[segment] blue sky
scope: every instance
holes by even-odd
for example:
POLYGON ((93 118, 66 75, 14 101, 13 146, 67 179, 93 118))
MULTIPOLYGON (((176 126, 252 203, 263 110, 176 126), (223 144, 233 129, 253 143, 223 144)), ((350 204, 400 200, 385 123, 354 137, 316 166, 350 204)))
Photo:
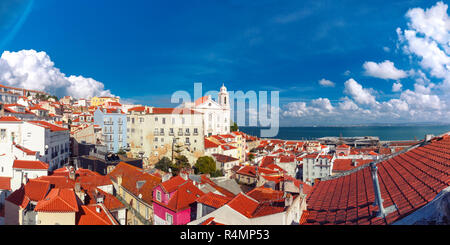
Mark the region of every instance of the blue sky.
MULTIPOLYGON (((388 60, 394 63, 396 68, 406 71, 420 67, 415 56, 406 55, 399 47, 399 38, 395 28, 406 29, 408 20, 404 15, 412 8, 428 9, 437 2, 427 1, 276 1, 263 0, 255 1, 234 0, 200 1, 121 1, 115 0, 101 1, 15 0, 0 4, 0 13, 11 13, 0 20, 0 31, 11 33, 13 28, 10 22, 22 15, 28 3, 32 4, 31 10, 12 38, 1 47, 2 51, 16 52, 24 50, 44 51, 59 70, 66 75, 78 75, 101 82, 113 94, 137 103, 159 106, 169 106, 170 94, 179 89, 193 91, 193 82, 203 82, 204 90, 218 89, 224 81, 229 90, 280 90, 280 109, 287 110, 289 103, 303 102, 308 103, 318 98, 327 98, 334 106, 345 97, 345 82, 352 78, 373 94, 380 103, 400 96, 401 92, 409 89, 414 91, 415 80, 412 76, 402 78, 402 91, 392 91, 393 81, 366 75, 363 65, 367 60, 379 63, 388 60), (334 87, 323 87, 318 82, 321 78, 334 82, 334 87)), ((286 120, 298 121, 298 117, 285 112, 286 120)), ((434 94, 441 97, 443 92, 435 90, 434 94)), ((427 73, 432 83, 434 78, 427 73)), ((319 122, 327 119, 316 118, 319 122)), ((401 117, 404 122, 409 118, 401 117)))

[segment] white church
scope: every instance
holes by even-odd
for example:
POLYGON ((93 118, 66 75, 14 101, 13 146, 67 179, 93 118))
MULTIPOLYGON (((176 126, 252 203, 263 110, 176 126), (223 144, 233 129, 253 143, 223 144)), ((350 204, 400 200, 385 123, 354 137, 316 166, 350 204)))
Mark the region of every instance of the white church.
POLYGON ((211 97, 211 95, 207 95, 197 99, 195 102, 188 103, 184 103, 184 107, 192 109, 203 114, 204 135, 207 136, 221 134, 226 134, 230 133, 230 119, 231 115, 230 108, 229 94, 226 87, 223 84, 218 95, 218 102, 214 101, 211 97))

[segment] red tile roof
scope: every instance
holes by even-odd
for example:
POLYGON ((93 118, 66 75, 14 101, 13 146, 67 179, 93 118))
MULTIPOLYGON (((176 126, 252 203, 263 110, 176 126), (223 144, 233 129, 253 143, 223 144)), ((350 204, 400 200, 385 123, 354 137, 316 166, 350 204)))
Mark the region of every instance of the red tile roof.
POLYGON ((429 144, 415 148, 388 159, 377 164, 379 182, 383 204, 385 208, 395 204, 399 209, 389 214, 383 219, 374 217, 372 212, 379 209, 373 206, 375 199, 370 167, 366 167, 350 174, 329 180, 321 181, 313 186, 313 190, 307 201, 308 214, 305 218, 305 224, 390 224, 407 216, 425 205, 435 198, 437 194, 450 185, 450 138, 444 137, 433 140, 429 144))
POLYGON ((202 184, 205 183, 209 184, 211 186, 223 195, 229 197, 234 197, 235 195, 233 193, 226 189, 218 185, 205 175, 201 175, 201 182, 202 184))
POLYGON ((207 101, 209 97, 208 95, 198 98, 195 102, 196 107, 197 106, 207 101))
POLYGON ((216 222, 215 220, 214 222, 214 217, 211 217, 207 219, 198 225, 224 225, 224 224, 216 222))
POLYGON ((185 180, 179 176, 176 176, 169 180, 162 183, 160 186, 163 186, 164 190, 171 194, 170 198, 167 204, 159 202, 155 198, 154 202, 171 210, 177 212, 189 208, 189 205, 195 202, 197 199, 205 194, 199 189, 195 186, 191 180, 185 180), (182 183, 180 179, 184 180, 182 183), (169 182, 168 185, 164 183, 169 182), (173 191, 166 191, 171 190, 173 191))
POLYGON ((10 202, 23 208, 27 206, 30 201, 39 201, 43 199, 47 193, 50 187, 50 183, 47 181, 32 179, 27 182, 27 184, 23 185, 18 189, 9 195, 7 199, 10 202))
POLYGON ((216 148, 220 145, 218 144, 217 144, 206 138, 204 140, 204 145, 205 149, 210 148, 216 148))
POLYGON ((0 117, 0 122, 21 122, 21 120, 13 116, 2 116, 4 117, 0 117))
POLYGON ((12 177, 0 177, 0 190, 11 190, 10 184, 11 178, 12 177))
POLYGON ((73 189, 61 189, 55 188, 50 191, 46 197, 38 202, 34 210, 37 212, 56 212, 60 213, 69 212, 78 212, 79 210, 78 205, 77 198, 73 189))
MULTIPOLYGON (((244 166, 244 167, 238 170, 237 173, 238 174, 254 177, 256 177, 256 167, 254 166, 244 166)), ((258 171, 259 173, 263 173, 267 175, 268 174, 276 174, 279 172, 277 171, 265 168, 259 167, 258 166, 258 171)))
POLYGON ((13 168, 16 169, 27 169, 32 170, 30 169, 37 170, 47 170, 49 167, 50 166, 46 163, 39 161, 21 160, 14 160, 13 164, 13 168))
POLYGON ((279 201, 283 200, 284 202, 284 192, 282 191, 274 190, 270 188, 262 187, 258 187, 245 194, 260 202, 275 201, 279 201))
POLYGON ((217 161, 223 163, 235 161, 238 161, 239 159, 229 156, 228 156, 221 154, 212 154, 212 155, 215 159, 217 161))
POLYGON ((57 125, 47 122, 43 121, 27 121, 34 124, 45 128, 50 129, 50 131, 54 132, 59 131, 67 131, 70 129, 62 127, 61 127, 57 125))
POLYGON ((248 218, 252 218, 264 216, 281 212, 285 210, 283 201, 283 206, 274 205, 272 202, 261 202, 261 203, 245 194, 239 193, 236 197, 226 204, 231 208, 242 214, 248 218))
POLYGON ((101 205, 82 205, 80 210, 77 214, 76 219, 76 225, 118 225, 117 221, 114 220, 114 219, 107 209, 106 211, 101 205), (97 208, 99 208, 99 212, 98 213, 97 208))
POLYGON ((333 164, 333 171, 336 172, 348 171, 350 170, 369 163, 374 161, 375 160, 366 159, 368 160, 359 159, 355 159, 356 166, 353 166, 352 164, 353 160, 351 159, 335 159, 334 163, 333 164))
POLYGON ((212 192, 210 192, 202 196, 196 200, 199 204, 200 203, 216 208, 220 208, 232 199, 232 197, 229 197, 216 194, 212 192))
POLYGON ((274 163, 275 161, 275 157, 273 156, 264 156, 261 161, 260 163, 260 167, 265 167, 269 165, 274 163))
POLYGON ((132 193, 138 198, 140 194, 142 195, 141 199, 146 203, 151 204, 153 199, 152 192, 153 194, 153 189, 161 183, 161 178, 146 172, 142 169, 131 165, 124 162, 120 162, 108 175, 112 180, 117 181, 117 179, 120 175, 122 178, 122 186, 127 190, 132 193), (138 188, 137 182, 140 181, 144 183, 138 188))

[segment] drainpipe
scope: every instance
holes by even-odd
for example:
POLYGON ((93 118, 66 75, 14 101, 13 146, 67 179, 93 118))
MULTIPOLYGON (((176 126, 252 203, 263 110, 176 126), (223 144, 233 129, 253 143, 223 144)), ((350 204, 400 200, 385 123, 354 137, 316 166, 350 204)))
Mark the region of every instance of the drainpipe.
POLYGON ((375 201, 374 205, 379 207, 379 211, 377 212, 377 216, 380 217, 385 218, 386 214, 385 210, 383 206, 383 200, 381 197, 381 193, 380 189, 379 184, 377 173, 378 168, 377 167, 375 162, 372 162, 371 164, 370 162, 371 172, 373 182, 375 197, 375 201))

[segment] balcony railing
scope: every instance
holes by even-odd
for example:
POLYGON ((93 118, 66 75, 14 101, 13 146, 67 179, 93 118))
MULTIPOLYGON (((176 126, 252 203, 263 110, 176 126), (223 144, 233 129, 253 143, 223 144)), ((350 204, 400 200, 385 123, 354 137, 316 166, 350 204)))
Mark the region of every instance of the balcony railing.
POLYGON ((113 125, 113 121, 104 121, 104 124, 107 125, 113 125))
POLYGON ((178 136, 183 136, 183 132, 178 132, 178 136))
POLYGON ((190 136, 190 132, 185 132, 185 136, 190 136))
POLYGON ((174 132, 169 132, 169 136, 174 136, 174 132))

